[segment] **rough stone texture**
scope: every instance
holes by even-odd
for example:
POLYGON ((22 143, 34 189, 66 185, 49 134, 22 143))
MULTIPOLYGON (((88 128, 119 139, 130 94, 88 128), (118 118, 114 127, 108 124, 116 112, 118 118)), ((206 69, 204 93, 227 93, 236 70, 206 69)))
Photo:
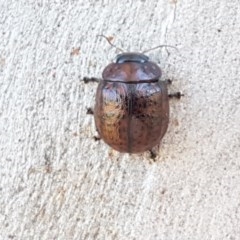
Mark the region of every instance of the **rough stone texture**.
POLYGON ((240 79, 240 5, 239 1, 167 0, 78 1, 0 0, 0 239, 122 239, 203 240, 240 239, 240 79), (86 108, 93 105, 96 84, 90 83, 85 85, 81 79, 85 76, 101 77, 102 68, 113 59, 117 52, 103 39, 95 36, 102 33, 114 37, 113 43, 126 50, 139 51, 161 44, 169 44, 177 47, 179 52, 171 48, 169 57, 165 49, 149 52, 149 57, 161 65, 165 77, 175 80, 169 91, 181 90, 186 96, 180 101, 171 100, 171 122, 155 163, 150 161, 148 153, 137 155, 120 154, 112 150, 102 142, 95 142, 91 137, 96 134, 92 117, 85 114, 86 108))

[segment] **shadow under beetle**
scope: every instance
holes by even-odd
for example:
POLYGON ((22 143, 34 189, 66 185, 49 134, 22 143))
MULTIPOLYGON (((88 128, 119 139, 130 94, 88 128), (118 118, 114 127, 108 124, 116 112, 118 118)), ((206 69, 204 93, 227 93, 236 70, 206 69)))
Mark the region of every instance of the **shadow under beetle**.
MULTIPOLYGON (((94 114, 95 123, 98 133, 101 139, 114 149, 120 152, 133 153, 139 153, 150 150, 152 159, 156 157, 155 153, 151 149, 159 144, 161 140, 166 133, 169 121, 169 98, 174 97, 179 98, 183 95, 179 92, 172 94, 168 94, 167 85, 171 81, 159 81, 161 74, 161 70, 158 65, 150 61, 148 57, 142 53, 136 53, 128 52, 117 55, 115 63, 109 64, 103 71, 102 78, 99 82, 96 94, 96 100, 94 110, 89 109, 88 114, 94 114)), ((95 78, 84 78, 84 82, 97 81, 95 78)))

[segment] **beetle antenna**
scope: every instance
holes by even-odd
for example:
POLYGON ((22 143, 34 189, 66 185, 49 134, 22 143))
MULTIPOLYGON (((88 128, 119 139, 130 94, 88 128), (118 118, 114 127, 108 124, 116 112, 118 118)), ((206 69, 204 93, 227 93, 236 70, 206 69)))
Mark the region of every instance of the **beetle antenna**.
POLYGON ((102 37, 106 39, 111 46, 122 52, 123 52, 125 51, 120 48, 114 45, 109 38, 102 34, 96 36, 98 37, 102 37))
POLYGON ((144 53, 154 50, 158 48, 162 48, 164 47, 168 48, 166 47, 173 48, 178 51, 179 51, 176 47, 169 45, 161 45, 154 47, 146 50, 141 53, 144 53))

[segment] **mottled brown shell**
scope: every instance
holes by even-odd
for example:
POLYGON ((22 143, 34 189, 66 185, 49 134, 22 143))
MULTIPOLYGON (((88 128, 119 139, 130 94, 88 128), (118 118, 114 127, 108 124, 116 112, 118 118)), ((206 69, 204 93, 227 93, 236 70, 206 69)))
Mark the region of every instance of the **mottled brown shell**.
POLYGON ((106 143, 116 150, 121 152, 136 153, 150 150, 160 142, 167 130, 169 119, 169 106, 167 88, 166 83, 159 81, 161 74, 160 68, 154 63, 148 61, 148 57, 142 54, 134 53, 125 53, 117 56, 116 63, 109 64, 103 71, 103 80, 99 83, 96 96, 96 102, 94 112, 95 123, 100 136, 106 143))
POLYGON ((104 70, 102 75, 103 79, 113 81, 131 82, 148 81, 156 80, 160 78, 161 76, 161 71, 159 67, 155 63, 151 62, 145 62, 141 63, 137 62, 125 62, 123 63, 112 63, 107 66, 104 70))
POLYGON ((132 84, 117 82, 101 81, 97 90, 96 103, 94 113, 96 126, 100 136, 106 143, 116 150, 122 152, 134 153, 143 152, 151 149, 158 144, 159 144, 167 129, 169 120, 169 109, 167 89, 165 82, 157 82, 132 84))

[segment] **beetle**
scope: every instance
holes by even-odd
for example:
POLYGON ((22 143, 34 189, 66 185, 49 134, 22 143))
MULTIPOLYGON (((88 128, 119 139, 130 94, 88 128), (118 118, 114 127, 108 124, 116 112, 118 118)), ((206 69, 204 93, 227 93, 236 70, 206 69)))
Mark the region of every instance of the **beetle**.
MULTIPOLYGON (((151 151, 151 157, 155 158, 156 156, 152 149, 159 144, 167 131, 169 120, 169 97, 175 97, 179 98, 183 95, 179 92, 172 94, 168 94, 167 85, 170 81, 160 81, 162 72, 159 66, 155 63, 149 60, 149 57, 143 53, 127 52, 117 55, 115 62, 106 66, 102 74, 102 78, 99 82, 96 93, 95 106, 92 112, 89 108, 88 113, 94 114, 94 118, 97 131, 101 139, 111 147, 119 152, 132 153, 141 153, 147 151, 151 151)), ((84 78, 85 82, 97 80, 94 78, 84 78)))

